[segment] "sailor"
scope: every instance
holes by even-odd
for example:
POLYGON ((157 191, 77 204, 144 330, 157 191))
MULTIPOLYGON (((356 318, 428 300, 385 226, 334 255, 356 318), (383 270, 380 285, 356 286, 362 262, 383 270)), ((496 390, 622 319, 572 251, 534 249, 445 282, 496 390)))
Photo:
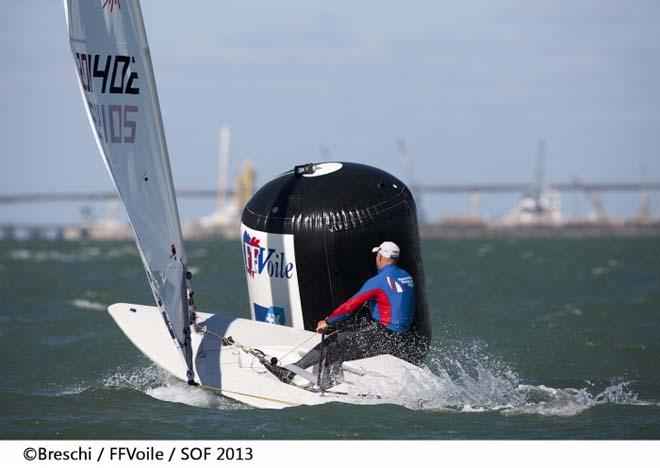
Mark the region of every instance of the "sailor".
MULTIPOLYGON (((371 250, 375 255, 377 274, 366 281, 359 291, 317 324, 316 331, 324 333, 331 327, 335 327, 350 318, 367 303, 369 307, 370 316, 359 318, 349 325, 327 334, 327 339, 312 349, 294 365, 303 369, 319 363, 324 359, 320 385, 321 389, 326 389, 336 384, 341 377, 341 362, 385 354, 405 358, 407 343, 411 341, 409 332, 414 317, 415 305, 414 283, 410 274, 397 265, 400 255, 400 249, 394 242, 386 241, 371 250)), ((279 379, 287 383, 296 375, 292 372, 276 366, 267 366, 279 379)))

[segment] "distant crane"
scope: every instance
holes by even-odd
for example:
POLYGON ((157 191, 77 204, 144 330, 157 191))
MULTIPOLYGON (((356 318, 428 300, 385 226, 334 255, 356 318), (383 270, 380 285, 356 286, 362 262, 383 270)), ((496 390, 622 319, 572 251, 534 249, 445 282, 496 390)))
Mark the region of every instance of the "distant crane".
POLYGON ((649 193, 645 182, 647 169, 646 164, 643 163, 640 167, 640 174, 641 200, 640 207, 636 215, 636 219, 640 221, 646 221, 651 218, 650 199, 649 193))
POLYGON ((542 211, 541 197, 546 189, 544 182, 544 171, 545 159, 546 143, 544 139, 539 139, 537 146, 537 161, 534 181, 531 187, 530 194, 534 201, 536 213, 542 211))
POLYGON ((227 200, 227 184, 229 160, 229 153, 231 133, 230 129, 226 126, 222 126, 219 133, 220 139, 219 150, 218 183, 218 203, 216 213, 221 214, 226 210, 227 200))
POLYGON ((423 223, 426 219, 421 196, 418 192, 417 186, 414 180, 413 162, 411 157, 410 157, 405 139, 400 138, 395 142, 400 155, 403 168, 403 172, 407 183, 413 195, 417 206, 417 213, 419 218, 419 222, 423 223))

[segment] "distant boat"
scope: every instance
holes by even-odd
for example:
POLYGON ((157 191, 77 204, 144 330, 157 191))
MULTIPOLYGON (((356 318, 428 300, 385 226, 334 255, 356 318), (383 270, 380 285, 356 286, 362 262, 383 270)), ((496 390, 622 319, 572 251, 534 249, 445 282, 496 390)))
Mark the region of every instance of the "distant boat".
POLYGON ((563 222, 559 192, 551 190, 543 190, 538 195, 534 194, 526 194, 520 201, 516 207, 503 218, 503 222, 509 224, 523 224, 527 225, 534 224, 559 224, 563 222))
POLYGON ((545 182, 544 177, 545 141, 539 141, 536 175, 536 179, 528 191, 514 208, 502 219, 502 223, 507 224, 520 224, 524 225, 541 224, 561 224, 563 221, 561 210, 561 199, 558 191, 550 189, 545 182))

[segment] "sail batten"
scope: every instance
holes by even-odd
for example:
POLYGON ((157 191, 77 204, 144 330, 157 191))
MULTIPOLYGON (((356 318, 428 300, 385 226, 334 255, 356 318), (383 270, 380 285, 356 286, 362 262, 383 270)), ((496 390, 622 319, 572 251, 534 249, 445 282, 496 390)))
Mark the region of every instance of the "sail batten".
POLYGON ((84 106, 97 145, 125 208, 154 298, 189 370, 189 380, 192 367, 189 342, 189 286, 187 277, 186 260, 164 131, 148 44, 139 2, 135 0, 122 0, 120 9, 116 2, 104 0, 64 0, 71 48, 84 106))

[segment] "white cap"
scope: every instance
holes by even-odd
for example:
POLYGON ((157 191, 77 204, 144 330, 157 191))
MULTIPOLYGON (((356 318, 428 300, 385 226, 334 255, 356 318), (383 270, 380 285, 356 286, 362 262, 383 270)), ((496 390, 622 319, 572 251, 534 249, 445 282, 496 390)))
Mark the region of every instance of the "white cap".
POLYGON ((389 241, 384 241, 380 246, 372 248, 372 252, 379 253, 384 257, 392 259, 398 259, 400 252, 399 246, 393 242, 389 241))

